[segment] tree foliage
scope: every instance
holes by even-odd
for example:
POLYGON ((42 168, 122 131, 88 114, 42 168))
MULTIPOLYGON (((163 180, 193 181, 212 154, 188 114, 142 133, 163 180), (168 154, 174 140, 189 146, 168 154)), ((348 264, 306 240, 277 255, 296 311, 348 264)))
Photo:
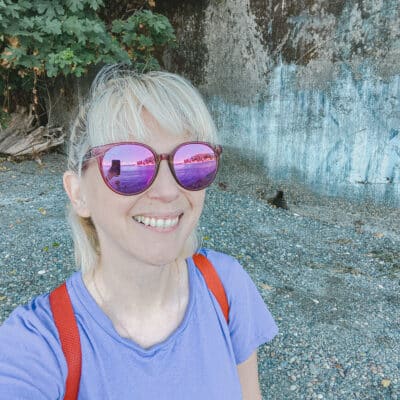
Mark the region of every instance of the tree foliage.
MULTIPOLYGON (((0 73, 1 77, 0 92, 3 102, 3 108, 9 108, 13 93, 20 91, 34 90, 38 80, 48 78, 72 75, 79 77, 85 74, 91 66, 104 63, 124 63, 131 64, 138 70, 158 69, 160 65, 154 55, 168 45, 173 45, 175 38, 173 28, 166 17, 143 8, 133 10, 128 17, 115 19, 107 24, 101 16, 105 14, 103 0, 0 0, 0 73)), ((155 1, 149 1, 151 6, 155 1)))

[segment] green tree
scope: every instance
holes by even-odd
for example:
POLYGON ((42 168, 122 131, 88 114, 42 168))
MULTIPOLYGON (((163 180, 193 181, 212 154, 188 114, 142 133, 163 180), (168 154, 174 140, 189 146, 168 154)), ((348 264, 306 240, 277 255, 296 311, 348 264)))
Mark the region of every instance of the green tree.
POLYGON ((82 77, 94 66, 106 63, 126 63, 141 71, 161 68, 155 54, 174 44, 175 38, 173 28, 166 17, 143 7, 130 10, 130 15, 110 21, 103 20, 107 12, 103 0, 37 0, 33 1, 21 0, 0 0, 0 96, 3 111, 11 111, 17 104, 31 102, 37 108, 41 105, 40 96, 46 95, 42 88, 54 85, 57 78, 82 77))

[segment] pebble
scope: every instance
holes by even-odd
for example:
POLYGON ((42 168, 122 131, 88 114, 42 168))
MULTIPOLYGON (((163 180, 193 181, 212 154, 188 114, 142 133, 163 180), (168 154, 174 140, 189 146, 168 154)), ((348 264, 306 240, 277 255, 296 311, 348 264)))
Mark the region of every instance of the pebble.
MULTIPOLYGON (((396 268, 400 255, 400 236, 397 232, 400 211, 392 208, 361 205, 340 199, 317 196, 291 184, 284 188, 288 195, 290 212, 273 209, 253 195, 250 185, 258 186, 262 180, 248 180, 248 174, 238 174, 232 179, 221 179, 232 184, 226 192, 215 186, 210 188, 200 225, 202 235, 212 239, 204 241, 206 246, 231 254, 242 254, 240 261, 256 284, 264 283, 275 290, 261 292, 281 331, 276 338, 259 349, 259 364, 260 382, 265 399, 284 400, 307 399, 399 399, 400 386, 397 343, 400 343, 400 333, 394 324, 400 320, 399 293, 400 274, 396 268), (362 235, 354 231, 354 220, 367 220, 362 235), (385 236, 378 240, 366 230, 370 224, 374 232, 385 232, 385 236), (383 366, 375 375, 370 369, 372 365, 383 366), (254 210, 259 211, 254 219, 254 210)), ((74 271, 72 242, 65 219, 65 195, 62 190, 61 167, 66 162, 58 155, 50 154, 43 157, 43 176, 26 172, 36 168, 35 164, 30 162, 14 163, 9 166, 18 179, 11 179, 1 174, 1 189, 8 196, 0 196, 0 210, 3 226, 7 226, 19 219, 25 223, 16 224, 12 230, 0 230, 0 298, 7 297, 0 303, 0 324, 16 305, 27 302, 34 295, 47 292, 66 279, 74 271), (35 211, 40 207, 51 211, 51 218, 45 218, 35 211), (32 199, 29 203, 14 201, 28 196, 32 199), (60 247, 48 246, 54 242, 60 243, 60 247), (50 247, 48 252, 41 251, 46 246, 50 247), (58 172, 49 173, 51 166, 58 172), (33 184, 27 189, 26 180, 33 184)), ((272 185, 267 187, 273 193, 272 185)))

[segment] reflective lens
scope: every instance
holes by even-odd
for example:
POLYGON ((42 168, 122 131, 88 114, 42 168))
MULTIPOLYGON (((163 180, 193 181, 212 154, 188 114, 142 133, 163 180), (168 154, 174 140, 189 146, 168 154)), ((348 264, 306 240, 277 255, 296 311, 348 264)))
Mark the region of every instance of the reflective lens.
POLYGON ((157 165, 154 154, 148 148, 138 144, 118 144, 106 151, 101 163, 101 171, 104 179, 109 186, 115 191, 122 194, 137 194, 147 189, 151 184, 155 176, 157 165))
POLYGON ((164 159, 168 161, 171 171, 177 183, 185 189, 194 191, 203 189, 212 183, 217 173, 219 156, 222 150, 219 146, 214 147, 204 142, 189 142, 181 144, 170 154, 156 154, 149 146, 139 143, 124 142, 92 148, 85 156, 85 162, 97 156, 101 174, 105 182, 110 189, 122 195, 131 195, 138 194, 148 189, 156 177, 160 162, 164 159))
POLYGON ((176 179, 181 186, 188 190, 200 190, 210 185, 216 176, 218 164, 217 156, 214 151, 209 145, 202 143, 190 143, 179 146, 173 157, 173 166, 176 179))

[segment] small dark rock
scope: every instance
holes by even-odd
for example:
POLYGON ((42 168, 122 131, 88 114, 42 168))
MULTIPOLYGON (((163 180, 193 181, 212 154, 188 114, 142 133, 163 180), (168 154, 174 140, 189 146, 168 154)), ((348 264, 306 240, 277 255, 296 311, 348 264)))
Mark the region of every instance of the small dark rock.
POLYGON ((271 205, 278 208, 282 208, 287 210, 288 208, 286 200, 285 200, 283 191, 279 190, 275 196, 276 197, 270 198, 266 201, 271 205))
POLYGON ((355 231, 360 234, 363 233, 363 225, 365 224, 364 221, 360 220, 355 220, 354 223, 355 231))
POLYGON ((227 184, 223 182, 219 182, 218 185, 218 187, 222 190, 227 190, 228 185, 227 184))

